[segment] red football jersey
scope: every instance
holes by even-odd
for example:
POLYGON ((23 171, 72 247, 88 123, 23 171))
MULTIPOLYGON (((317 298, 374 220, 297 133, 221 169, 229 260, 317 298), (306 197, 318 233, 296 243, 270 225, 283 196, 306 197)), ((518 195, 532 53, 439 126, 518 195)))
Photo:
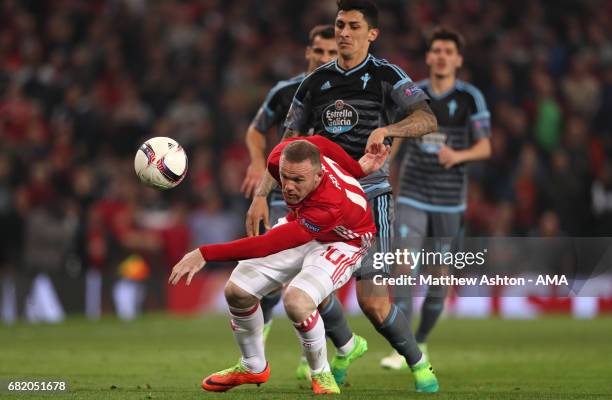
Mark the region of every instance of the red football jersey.
POLYGON ((340 146, 321 136, 312 136, 285 140, 275 147, 268 158, 268 172, 281 184, 279 171, 281 154, 287 144, 295 140, 306 140, 317 146, 321 153, 321 162, 324 175, 318 187, 301 202, 295 205, 289 205, 291 212, 287 215, 288 223, 269 230, 265 235, 240 239, 229 243, 201 246, 200 250, 204 258, 211 261, 226 261, 260 257, 302 245, 312 240, 323 242, 344 242, 360 248, 373 237, 376 232, 371 210, 364 193, 356 178, 366 176, 358 162, 352 159, 340 146))
POLYGON ((272 176, 281 184, 279 173, 281 153, 288 143, 297 140, 305 140, 316 145, 321 153, 321 163, 324 174, 320 185, 301 202, 295 205, 287 205, 292 210, 287 217, 288 221, 296 221, 306 230, 312 234, 315 240, 322 242, 346 242, 357 247, 361 246, 361 236, 372 237, 376 232, 371 210, 364 192, 356 178, 365 176, 358 162, 354 160, 337 144, 321 136, 311 136, 285 140, 275 147, 268 158, 268 169, 272 176))

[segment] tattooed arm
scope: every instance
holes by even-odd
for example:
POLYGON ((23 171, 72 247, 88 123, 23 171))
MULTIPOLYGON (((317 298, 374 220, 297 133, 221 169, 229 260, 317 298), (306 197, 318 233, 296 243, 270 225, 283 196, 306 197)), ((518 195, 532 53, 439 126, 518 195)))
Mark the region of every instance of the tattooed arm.
POLYGON ((416 103, 409 108, 407 117, 397 123, 375 129, 370 135, 366 148, 367 153, 370 149, 372 144, 377 143, 382 143, 386 137, 412 138, 419 137, 437 130, 437 119, 425 100, 416 103))
POLYGON ((401 121, 386 127, 389 133, 385 136, 398 137, 419 137, 437 130, 437 120, 435 116, 426 101, 421 101, 415 104, 409 111, 409 115, 401 121))

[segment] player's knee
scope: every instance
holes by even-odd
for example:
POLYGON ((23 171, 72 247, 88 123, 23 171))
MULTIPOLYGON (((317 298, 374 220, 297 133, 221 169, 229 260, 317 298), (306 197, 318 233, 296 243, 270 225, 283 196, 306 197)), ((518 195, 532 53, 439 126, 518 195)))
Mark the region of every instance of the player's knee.
POLYGON ((390 303, 387 297, 366 297, 364 298, 360 298, 358 299, 360 307, 369 320, 376 325, 380 325, 384 322, 390 311, 390 303))
POLYGON ((229 306, 239 308, 247 308, 252 306, 257 303, 258 299, 231 281, 228 281, 225 287, 224 293, 226 299, 229 306))
POLYGON ((286 291, 284 297, 284 306, 287 314, 290 319, 295 322, 299 322, 303 321, 315 311, 316 307, 315 303, 309 295, 301 289, 289 286, 286 291))

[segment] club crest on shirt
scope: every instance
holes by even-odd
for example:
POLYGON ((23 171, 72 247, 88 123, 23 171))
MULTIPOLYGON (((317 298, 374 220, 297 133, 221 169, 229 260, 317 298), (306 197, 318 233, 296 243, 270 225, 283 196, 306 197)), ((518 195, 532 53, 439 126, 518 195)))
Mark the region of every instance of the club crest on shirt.
POLYGON ((457 101, 454 99, 453 99, 448 103, 447 104, 449 115, 451 118, 455 116, 454 115, 458 107, 457 101))
POLYGON ((426 153, 433 154, 437 154, 440 150, 446 143, 447 138, 447 134, 439 132, 432 132, 421 137, 420 142, 421 140, 420 146, 421 150, 426 153))
POLYGON ((324 109, 322 115, 322 121, 326 131, 333 134, 345 133, 351 130, 359 121, 359 117, 356 109, 352 106, 342 100, 337 100, 324 109))

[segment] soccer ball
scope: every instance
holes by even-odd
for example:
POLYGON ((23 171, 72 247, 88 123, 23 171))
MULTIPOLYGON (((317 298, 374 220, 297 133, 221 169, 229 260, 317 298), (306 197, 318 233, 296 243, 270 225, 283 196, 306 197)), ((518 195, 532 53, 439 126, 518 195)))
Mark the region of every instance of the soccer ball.
POLYGON ((182 147, 173 139, 166 137, 155 137, 148 140, 139 147, 134 160, 134 167, 137 175, 141 182, 148 186, 163 190, 172 188, 176 186, 183 180, 186 175, 188 167, 187 156, 182 147))

